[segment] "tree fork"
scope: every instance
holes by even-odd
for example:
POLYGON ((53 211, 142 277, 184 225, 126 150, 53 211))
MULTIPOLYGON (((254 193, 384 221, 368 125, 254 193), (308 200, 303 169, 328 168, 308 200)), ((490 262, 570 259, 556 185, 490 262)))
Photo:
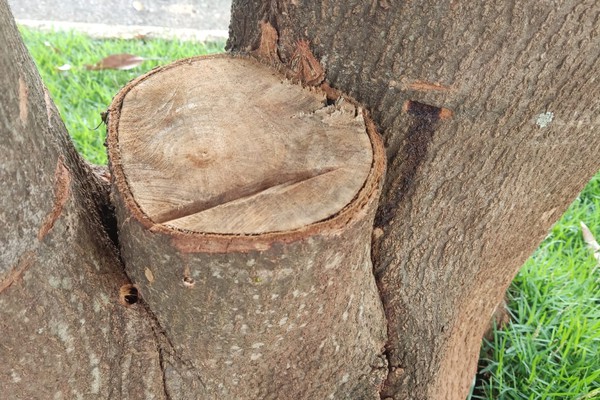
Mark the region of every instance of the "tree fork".
MULTIPOLYGON (((233 1, 229 48, 293 67, 289 76, 306 84, 326 83, 349 94, 369 108, 385 139, 388 163, 374 235, 373 260, 387 322, 389 372, 380 394, 394 399, 464 399, 472 379, 484 326, 514 274, 583 185, 600 168, 600 134, 598 120, 600 49, 596 44, 599 4, 593 0, 550 2, 527 0, 516 2, 401 2, 344 0, 264 1, 233 1)), ((207 374, 171 349, 170 333, 155 324, 145 307, 119 305, 119 287, 128 281, 95 210, 104 207, 92 175, 79 159, 22 43, 4 0, 0 0, 0 35, 7 51, 0 52, 2 111, 0 115, 0 175, 8 196, 1 197, 0 220, 8 223, 0 233, 3 253, 0 269, 2 342, 0 348, 2 389, 16 397, 29 398, 93 396, 99 398, 167 397, 192 399, 207 374)), ((262 187, 301 183, 304 176, 319 180, 341 172, 330 166, 288 172, 286 181, 273 180, 262 187)), ((165 224, 173 217, 185 218, 219 203, 214 196, 159 215, 165 224)), ((179 242, 198 252, 200 243, 218 256, 228 241, 194 241, 179 242)), ((245 192, 224 191, 224 201, 260 193, 258 185, 242 185, 245 192)), ((136 281, 153 280, 158 269, 144 268, 136 281)), ((382 363, 374 362, 374 384, 362 386, 370 397, 382 363)), ((238 229, 256 229, 235 218, 226 219, 238 229)), ((312 391, 320 376, 306 376, 312 391)), ((207 160, 199 153, 189 161, 200 164, 207 160)), ((141 295, 152 297, 152 288, 141 286, 141 295)), ((152 240, 166 235, 144 233, 152 240)), ((280 202, 274 201, 267 209, 276 210, 280 202)), ((151 119, 161 119, 165 112, 157 112, 151 119)), ((229 103, 214 109, 227 111, 229 103)))
POLYGON ((122 254, 127 272, 167 335, 179 357, 194 366, 203 385, 195 395, 205 398, 267 399, 376 398, 387 372, 383 350, 387 328, 371 267, 371 233, 385 162, 383 146, 368 116, 349 99, 339 98, 333 105, 321 89, 300 87, 252 59, 228 56, 190 58, 155 70, 131 82, 115 98, 110 108, 108 147, 122 254))

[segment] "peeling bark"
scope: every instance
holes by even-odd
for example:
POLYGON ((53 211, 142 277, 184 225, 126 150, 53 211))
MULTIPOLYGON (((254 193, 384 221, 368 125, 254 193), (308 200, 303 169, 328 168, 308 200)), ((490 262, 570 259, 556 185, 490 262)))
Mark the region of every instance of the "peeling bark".
POLYGON ((46 217, 42 225, 39 230, 37 237, 39 241, 43 240, 44 238, 52 228, 54 224, 61 214, 64 206, 67 201, 70 194, 70 189, 71 177, 69 171, 65 166, 61 156, 59 156, 57 163, 54 179, 54 198, 52 210, 50 212, 46 217))

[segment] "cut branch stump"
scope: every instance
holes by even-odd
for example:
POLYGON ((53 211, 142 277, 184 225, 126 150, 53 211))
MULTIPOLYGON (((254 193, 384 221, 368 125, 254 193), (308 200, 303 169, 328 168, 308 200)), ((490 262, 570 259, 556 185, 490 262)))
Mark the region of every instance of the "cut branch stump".
MULTIPOLYGON (((109 110, 109 157, 122 253, 128 275, 136 285, 143 303, 152 311, 181 360, 197 370, 201 386, 189 397, 252 399, 376 398, 387 370, 384 349, 386 324, 372 271, 371 254, 371 231, 384 169, 384 148, 367 114, 351 100, 341 97, 333 104, 319 88, 303 88, 288 81, 277 72, 249 58, 224 56, 189 58, 152 71, 128 84, 115 98, 109 110)), ((167 376, 167 391, 182 392, 175 372, 167 376)))

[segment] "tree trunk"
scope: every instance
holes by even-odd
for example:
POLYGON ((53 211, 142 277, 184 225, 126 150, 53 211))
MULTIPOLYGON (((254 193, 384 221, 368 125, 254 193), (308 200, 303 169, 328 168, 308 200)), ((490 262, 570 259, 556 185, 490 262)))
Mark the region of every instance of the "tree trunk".
POLYGON ((64 126, 24 46, 5 2, 0 1, 0 72, 0 179, 2 190, 0 198, 0 310, 0 397, 10 399, 41 399, 110 398, 115 399, 164 398, 163 371, 170 350, 156 324, 144 308, 126 308, 118 302, 120 286, 130 282, 121 266, 116 248, 105 227, 111 226, 107 183, 103 183, 81 159, 71 143, 64 126))
MULTIPOLYGON (((395 6, 385 1, 234 1, 229 45, 231 51, 249 53, 307 86, 320 86, 331 105, 337 97, 331 87, 347 93, 367 107, 384 138, 388 169, 372 227, 378 192, 377 168, 371 169, 360 195, 324 222, 311 220, 301 233, 253 233, 230 230, 204 235, 186 227, 163 228, 173 221, 258 192, 259 184, 210 202, 195 198, 182 214, 176 207, 151 224, 135 209, 142 204, 124 172, 123 148, 115 135, 122 108, 111 108, 113 190, 119 223, 115 223, 108 188, 77 155, 24 47, 4 1, 0 1, 0 71, 0 130, 0 178, 3 190, 0 207, 2 257, 0 267, 0 392, 19 398, 208 398, 226 393, 254 398, 322 398, 333 394, 333 398, 464 399, 474 374, 481 336, 487 322, 516 271, 593 173, 600 168, 599 96, 600 50, 597 45, 599 5, 594 1, 550 3, 531 0, 513 3, 406 2, 395 6), (275 327, 261 330, 254 308, 274 311, 275 327), (386 321, 382 324, 373 282, 377 285, 386 321), (371 232, 374 275, 370 275, 368 243, 371 232), (281 325, 308 324, 283 335, 281 325), (279 294, 283 299, 275 310, 268 295, 279 294), (322 326, 339 336, 339 340, 318 330, 322 326), (388 330, 383 355, 381 348, 385 324, 388 330), (312 315, 322 306, 324 318, 312 315), (245 322, 249 337, 240 336, 245 322), (281 349, 271 343, 281 337, 281 349), (276 381, 263 378, 271 371, 276 381)), ((302 182, 320 167, 307 174, 288 174, 302 182)), ((156 121, 143 120, 152 129, 164 114, 156 113, 156 121)), ((377 154, 376 135, 368 136, 377 154)))
POLYGON ((600 134, 598 126, 598 77, 600 70, 597 23, 600 6, 594 1, 539 2, 535 0, 515 2, 409 2, 322 0, 234 2, 228 47, 232 51, 252 51, 260 44, 261 27, 272 26, 278 63, 288 64, 299 40, 306 40, 326 71, 325 79, 334 87, 352 95, 370 109, 385 139, 388 159, 387 177, 375 224, 374 265, 388 323, 387 353, 390 370, 381 395, 393 398, 464 399, 474 376, 481 337, 489 318, 518 269, 599 166, 600 134))

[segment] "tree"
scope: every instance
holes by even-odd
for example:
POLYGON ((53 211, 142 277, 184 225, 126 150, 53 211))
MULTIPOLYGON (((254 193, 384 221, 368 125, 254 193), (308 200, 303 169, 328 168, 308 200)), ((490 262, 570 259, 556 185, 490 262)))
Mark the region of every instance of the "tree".
MULTIPOLYGON (((595 82, 600 68, 595 26, 600 7, 591 1, 550 4, 532 0, 502 4, 410 2, 395 6, 385 1, 366 2, 333 0, 326 2, 300 1, 233 2, 228 50, 252 54, 307 85, 322 87, 335 103, 335 89, 347 93, 368 108, 385 144, 387 167, 376 215, 372 195, 365 197, 366 215, 340 235, 342 240, 326 239, 310 248, 299 238, 288 241, 299 260, 327 265, 319 256, 336 247, 350 265, 364 265, 366 254, 347 246, 348 241, 368 242, 372 230, 373 273, 385 318, 382 331, 377 318, 353 332, 366 344, 356 352, 325 353, 323 368, 314 367, 297 336, 283 337, 284 347, 301 349, 293 356, 308 363, 288 373, 282 372, 285 359, 265 359, 253 379, 237 382, 228 376, 220 377, 229 391, 265 398, 312 398, 326 386, 337 398, 464 399, 474 373, 481 337, 490 316, 516 272, 553 223, 600 165, 600 138, 597 121, 600 86, 595 82), (364 348, 374 349, 383 333, 381 356, 366 360, 364 348), (340 373, 336 360, 352 362, 351 372, 340 373)), ((124 199, 87 165, 78 157, 21 41, 5 2, 0 2, 0 38, 6 49, 0 53, 1 138, 1 178, 4 194, 0 208, 2 255, 0 286, 2 341, 1 390, 18 398, 71 397, 126 398, 212 398, 218 396, 209 358, 186 346, 190 328, 202 331, 202 321, 177 318, 191 311, 192 304, 174 290, 175 283, 204 286, 185 266, 201 259, 208 263, 249 263, 244 255, 277 257, 266 248, 234 249, 234 254, 206 251, 206 244, 185 240, 177 250, 142 223, 125 225, 124 199), (173 285, 153 295, 147 284, 158 277, 160 270, 173 285), (124 304, 137 300, 130 279, 140 286, 143 300, 129 308, 118 301, 120 291, 124 304), (123 245, 125 236, 147 239, 148 247, 123 245), (144 255, 154 263, 148 274, 142 262, 144 255), (113 208, 116 204, 119 223, 115 222, 113 208)), ((335 311, 351 292, 370 294, 366 274, 359 280, 340 269, 340 296, 327 298, 335 311)), ((110 112, 109 127, 114 128, 119 114, 110 112)))

